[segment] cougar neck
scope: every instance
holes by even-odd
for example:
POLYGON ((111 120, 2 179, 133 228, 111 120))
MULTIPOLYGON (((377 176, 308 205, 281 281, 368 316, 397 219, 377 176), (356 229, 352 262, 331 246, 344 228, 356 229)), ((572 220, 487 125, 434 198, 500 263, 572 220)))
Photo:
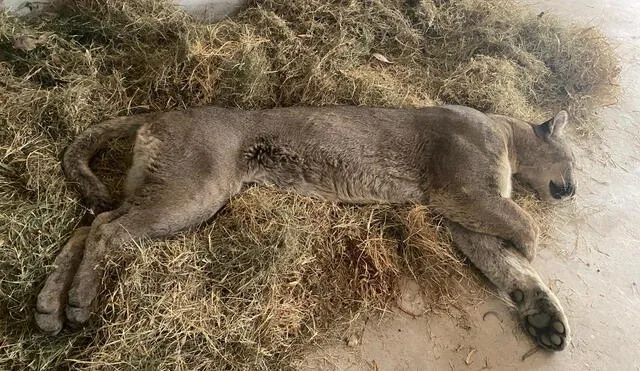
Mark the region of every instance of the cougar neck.
POLYGON ((522 159, 526 159, 530 154, 526 151, 533 146, 531 142, 535 140, 535 135, 531 125, 529 123, 516 119, 508 118, 507 123, 510 125, 512 134, 510 142, 509 155, 512 168, 512 174, 518 173, 520 164, 522 159))

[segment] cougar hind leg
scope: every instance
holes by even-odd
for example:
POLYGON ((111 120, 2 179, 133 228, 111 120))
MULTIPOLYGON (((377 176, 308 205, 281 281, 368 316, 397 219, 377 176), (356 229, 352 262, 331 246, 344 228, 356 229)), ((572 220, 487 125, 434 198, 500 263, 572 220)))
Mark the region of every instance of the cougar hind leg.
POLYGON ((138 193, 145 195, 144 200, 133 198, 126 201, 119 209, 110 213, 98 223, 93 224, 86 243, 85 253, 69 290, 66 311, 66 317, 69 324, 73 326, 83 325, 90 317, 90 304, 97 295, 104 270, 104 261, 108 255, 117 253, 120 246, 128 241, 168 236, 187 227, 204 222, 216 213, 228 200, 231 194, 222 192, 216 193, 209 190, 200 194, 188 194, 180 193, 181 187, 170 187, 161 191, 156 189, 151 192, 143 185, 138 193))
POLYGON ((72 282, 83 255, 86 240, 90 231, 90 227, 82 227, 74 231, 72 235, 54 261, 54 270, 47 278, 43 287, 39 293, 37 299, 35 318, 36 325, 44 332, 55 335, 61 331, 64 321, 64 310, 67 300, 67 292, 72 282))
POLYGON ((557 297, 553 293, 543 282, 527 260, 519 254, 510 249, 503 246, 503 242, 500 238, 471 231, 454 222, 447 222, 456 246, 501 292, 509 296, 515 305, 523 327, 528 335, 532 337, 537 344, 546 349, 556 351, 563 350, 570 341, 570 331, 567 319, 557 297))

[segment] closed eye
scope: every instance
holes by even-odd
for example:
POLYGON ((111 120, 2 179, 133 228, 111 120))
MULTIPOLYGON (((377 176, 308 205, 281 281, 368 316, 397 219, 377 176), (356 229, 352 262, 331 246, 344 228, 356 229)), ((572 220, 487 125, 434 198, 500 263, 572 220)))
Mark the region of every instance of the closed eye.
POLYGON ((576 158, 572 151, 570 151, 570 155, 571 159, 570 161, 572 166, 574 166, 575 167, 577 162, 576 158))

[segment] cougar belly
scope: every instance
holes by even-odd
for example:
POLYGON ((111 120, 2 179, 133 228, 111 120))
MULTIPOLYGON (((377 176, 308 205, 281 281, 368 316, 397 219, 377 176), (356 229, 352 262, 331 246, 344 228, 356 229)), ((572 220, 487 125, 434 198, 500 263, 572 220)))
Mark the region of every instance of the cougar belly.
POLYGON ((317 148, 293 149, 289 146, 282 146, 264 141, 260 141, 248 147, 244 152, 244 160, 250 174, 250 182, 272 186, 283 190, 331 201, 351 203, 407 203, 423 201, 423 191, 420 186, 418 171, 396 161, 390 165, 388 157, 380 158, 363 156, 345 152, 331 151, 327 152, 317 148))

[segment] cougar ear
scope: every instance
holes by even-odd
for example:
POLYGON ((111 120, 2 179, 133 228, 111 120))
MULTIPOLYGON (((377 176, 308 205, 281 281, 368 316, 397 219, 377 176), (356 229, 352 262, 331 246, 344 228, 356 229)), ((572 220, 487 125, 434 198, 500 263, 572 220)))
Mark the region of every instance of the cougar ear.
POLYGON ((558 137, 563 136, 563 130, 568 121, 568 114, 566 111, 562 110, 553 118, 547 121, 540 125, 534 126, 534 131, 537 136, 543 139, 547 139, 553 136, 558 137))

